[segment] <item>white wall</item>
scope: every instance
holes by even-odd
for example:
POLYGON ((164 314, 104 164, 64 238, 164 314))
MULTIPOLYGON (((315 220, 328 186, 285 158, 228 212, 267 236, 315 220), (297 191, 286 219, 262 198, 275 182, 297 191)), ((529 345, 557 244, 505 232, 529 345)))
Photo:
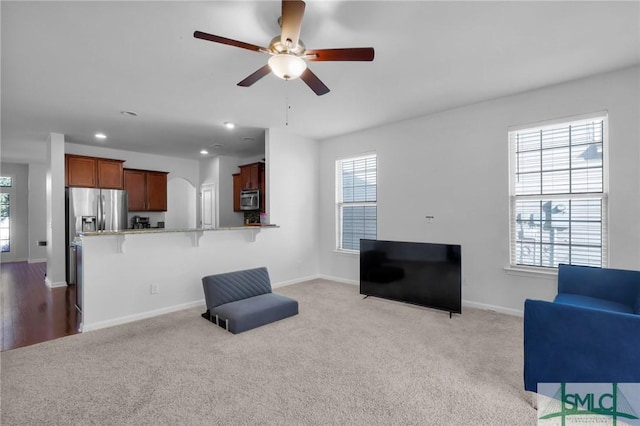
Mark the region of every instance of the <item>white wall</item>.
POLYGON ((29 262, 46 262, 47 252, 46 246, 38 246, 37 241, 46 241, 47 236, 46 225, 46 186, 47 166, 43 164, 30 163, 28 167, 29 171, 29 184, 28 197, 29 201, 28 214, 28 230, 29 262))
POLYGON ((320 143, 320 224, 321 234, 320 271, 324 275, 356 283, 359 273, 358 256, 335 253, 335 159, 375 151, 378 155, 378 239, 463 244, 463 299, 469 305, 490 307, 513 313, 521 312, 525 298, 552 299, 556 293, 555 276, 526 276, 510 274, 503 269, 509 264, 509 189, 507 129, 511 126, 605 110, 609 112, 610 192, 609 196, 610 268, 640 269, 640 177, 639 173, 640 67, 620 71, 451 110, 327 140, 320 143), (425 218, 426 214, 436 216, 430 225, 425 218))
POLYGON ((316 141, 292 134, 283 129, 269 129, 266 134, 266 185, 269 192, 266 203, 269 223, 280 225, 279 246, 273 248, 284 262, 274 269, 280 274, 287 274, 293 277, 300 277, 308 271, 313 271, 313 275, 318 273, 318 253, 319 230, 317 226, 319 215, 319 199, 318 194, 319 180, 318 145, 316 141))
POLYGON ((265 161, 265 154, 260 154, 256 155, 247 157, 241 157, 240 162, 239 160, 239 165, 243 165, 248 164, 265 161))
MULTIPOLYGON (((165 228, 172 229, 191 229, 196 228, 196 208, 197 204, 196 195, 196 187, 189 181, 181 177, 169 177, 167 184, 167 202, 168 208, 165 217, 165 228)), ((151 223, 153 227, 157 225, 157 220, 151 223)))
POLYGON ((29 223, 28 219, 29 201, 29 196, 28 192, 29 184, 29 175, 28 166, 24 164, 2 163, 0 166, 0 175, 13 177, 13 186, 10 188, 2 188, 2 192, 6 192, 10 194, 10 251, 1 254, 1 258, 2 262, 26 261, 29 256, 29 223))
POLYGON ((2 161, 6 162, 24 164, 28 164, 35 163, 44 164, 48 162, 47 155, 47 147, 48 141, 45 139, 41 140, 20 140, 19 142, 11 141, 12 142, 0 141, 2 161))
POLYGON ((281 130, 273 130, 268 133, 268 158, 271 162, 267 172, 269 184, 272 188, 270 200, 273 222, 280 227, 258 230, 254 228, 226 231, 206 231, 199 236, 194 232, 179 233, 133 234, 122 237, 110 236, 85 237, 83 241, 84 273, 84 312, 83 317, 85 330, 99 328, 191 306, 202 305, 204 297, 201 278, 206 275, 261 266, 268 267, 273 286, 315 278, 318 273, 318 231, 316 226, 318 207, 318 151, 317 142, 289 134, 281 130), (156 283, 159 288, 158 294, 150 294, 150 285, 156 283), (249 236, 256 231, 260 232, 254 242, 249 236))
POLYGON ((64 135, 55 133, 50 133, 47 148, 46 206, 47 212, 46 222, 47 242, 47 275, 45 282, 50 287, 66 286, 66 256, 67 248, 65 240, 65 197, 64 186, 65 182, 64 135))

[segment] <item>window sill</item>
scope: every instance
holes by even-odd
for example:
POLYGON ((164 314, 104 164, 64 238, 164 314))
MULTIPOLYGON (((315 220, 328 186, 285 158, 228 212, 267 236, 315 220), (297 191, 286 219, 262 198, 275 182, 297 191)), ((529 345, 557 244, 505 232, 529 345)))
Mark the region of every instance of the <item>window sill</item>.
POLYGON ((361 253, 357 250, 352 250, 338 249, 334 249, 334 253, 346 255, 359 256, 360 254, 361 253))
POLYGON ((508 266, 503 269, 508 275, 524 276, 545 279, 555 279, 557 276, 557 269, 544 269, 529 267, 524 267, 508 266))

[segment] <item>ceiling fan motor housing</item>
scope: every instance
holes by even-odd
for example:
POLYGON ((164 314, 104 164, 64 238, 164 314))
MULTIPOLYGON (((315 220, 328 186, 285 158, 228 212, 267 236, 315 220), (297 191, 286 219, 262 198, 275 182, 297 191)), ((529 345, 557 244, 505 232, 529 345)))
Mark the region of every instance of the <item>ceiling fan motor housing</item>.
POLYGON ((302 40, 298 40, 297 46, 291 47, 284 44, 281 40, 281 36, 275 36, 271 41, 269 45, 269 50, 274 54, 292 54, 296 56, 301 56, 306 52, 306 48, 302 40))

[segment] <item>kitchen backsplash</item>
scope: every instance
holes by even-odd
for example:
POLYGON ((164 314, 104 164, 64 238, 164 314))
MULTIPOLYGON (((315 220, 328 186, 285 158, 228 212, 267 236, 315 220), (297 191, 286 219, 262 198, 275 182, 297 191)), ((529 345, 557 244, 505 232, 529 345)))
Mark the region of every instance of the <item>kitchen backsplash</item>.
POLYGON ((260 212, 258 211, 248 211, 244 212, 244 223, 247 224, 255 224, 260 223, 260 212))
POLYGON ((128 220, 127 227, 129 229, 133 227, 132 222, 132 218, 135 216, 148 217, 149 221, 151 227, 157 227, 159 222, 165 222, 165 212, 129 212, 128 216, 128 220))

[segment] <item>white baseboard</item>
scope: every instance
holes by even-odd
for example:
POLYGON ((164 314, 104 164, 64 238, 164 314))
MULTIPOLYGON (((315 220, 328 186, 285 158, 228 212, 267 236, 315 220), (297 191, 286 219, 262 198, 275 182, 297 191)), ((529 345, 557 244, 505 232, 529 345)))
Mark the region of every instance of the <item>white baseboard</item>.
POLYGON ((317 277, 319 278, 342 283, 352 285, 358 285, 360 284, 359 280, 352 280, 333 276, 322 274, 321 274, 317 277))
MULTIPOLYGON (((206 308, 205 299, 181 304, 117 318, 111 320, 103 321, 91 324, 82 324, 82 332, 93 331, 153 317, 200 306, 206 308)), ((359 281, 335 277, 320 274, 272 284, 273 288, 283 287, 316 279, 324 279, 350 285, 359 285, 359 281)), ((518 310, 480 303, 462 300, 463 306, 485 310, 493 311, 514 316, 523 317, 523 312, 518 310)), ((48 286, 52 287, 47 279, 45 279, 48 286)), ((66 286, 66 282, 53 284, 60 284, 66 286)))
POLYGON ((5 258, 0 260, 0 263, 10 263, 23 262, 27 261, 27 258, 20 258, 10 259, 6 259, 6 255, 5 258))
POLYGON ((462 306, 484 310, 492 311, 518 317, 523 317, 523 311, 509 308, 481 303, 464 300, 462 302, 462 306))
POLYGON ((304 277, 300 278, 297 278, 292 280, 284 281, 277 283, 272 283, 272 288, 277 288, 300 283, 320 278, 319 277, 318 275, 313 275, 311 276, 304 277))
MULTIPOLYGON (((204 299, 202 299, 197 301, 181 304, 140 313, 91 324, 82 324, 81 331, 84 332, 97 330, 153 317, 195 307, 201 306, 206 310, 206 304, 204 299)), ((313 280, 320 278, 318 275, 314 275, 281 282, 274 284, 272 282, 272 288, 277 288, 313 280)))
POLYGON ((46 258, 40 259, 30 259, 32 258, 28 259, 28 263, 42 263, 47 261, 47 259, 46 258))
MULTIPOLYGON (((519 317, 523 317, 523 311, 499 306, 480 303, 466 300, 462 300, 462 305, 467 307, 485 310, 493 311, 505 314, 519 317)), ((317 277, 324 279, 351 285, 358 285, 360 284, 358 280, 352 280, 321 274, 317 277)))
POLYGON ((52 282, 47 276, 45 279, 45 284, 50 288, 66 287, 67 286, 67 282, 66 281, 52 282))
MULTIPOLYGON (((140 313, 90 324, 82 324, 81 331, 84 332, 97 330, 153 317, 195 307, 201 306, 206 310, 206 304, 204 299, 202 299, 197 301, 181 304, 140 313)), ((272 284, 272 288, 277 288, 313 280, 320 277, 315 275, 272 284)))
POLYGON ((183 304, 157 309, 136 314, 117 318, 111 320, 103 321, 91 324, 82 324, 82 332, 92 331, 136 321, 183 310, 201 306, 206 309, 205 299, 202 299, 197 301, 184 303, 183 304))
POLYGON ((305 277, 287 281, 282 282, 274 284, 272 282, 272 287, 275 288, 310 281, 318 279, 323 279, 336 282, 352 285, 359 285, 359 281, 354 280, 350 280, 332 276, 322 274, 318 274, 305 277))

